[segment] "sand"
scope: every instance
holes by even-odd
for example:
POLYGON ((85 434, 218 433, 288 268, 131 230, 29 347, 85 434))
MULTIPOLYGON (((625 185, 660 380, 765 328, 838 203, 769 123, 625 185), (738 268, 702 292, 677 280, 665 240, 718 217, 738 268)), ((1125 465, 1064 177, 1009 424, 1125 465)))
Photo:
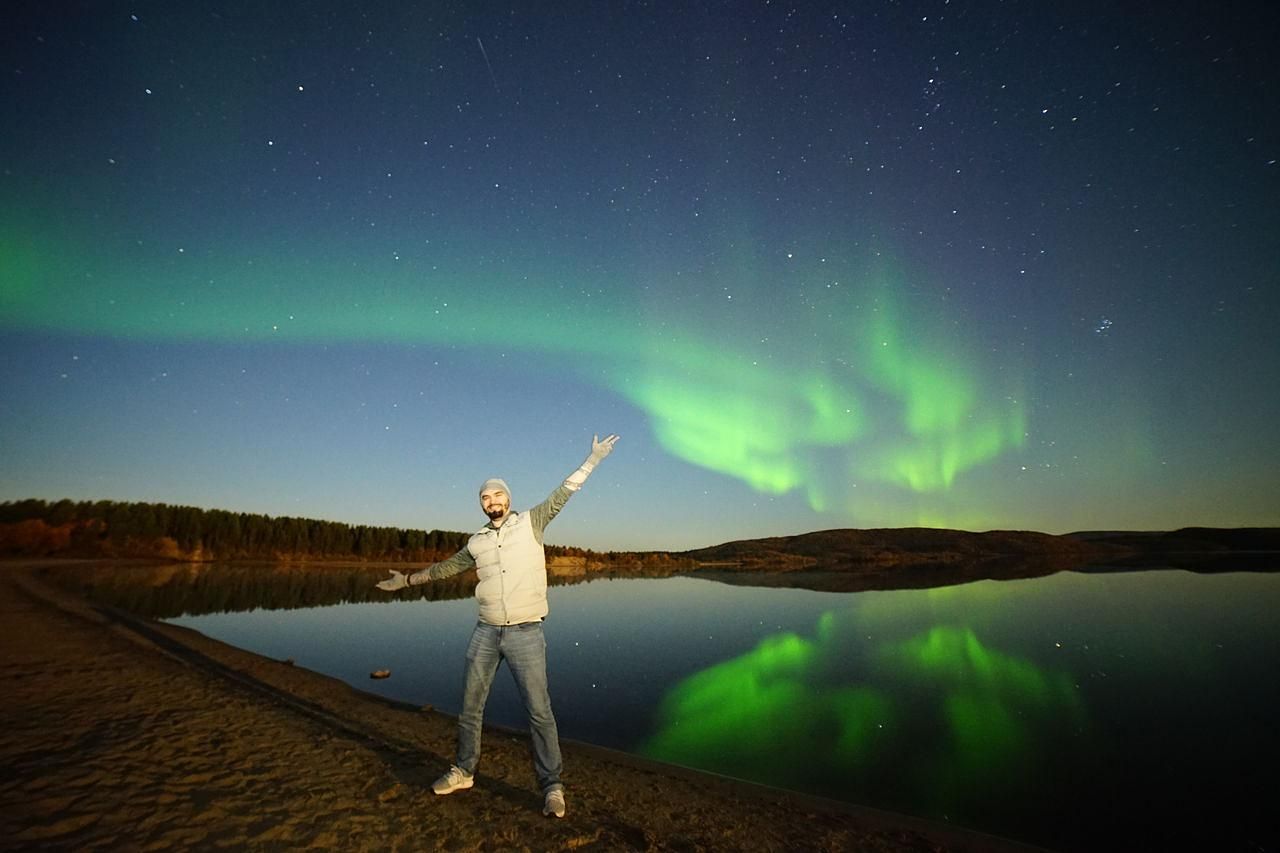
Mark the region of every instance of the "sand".
POLYGON ((568 815, 560 820, 543 816, 525 738, 515 733, 489 730, 475 788, 444 797, 433 795, 429 784, 450 765, 456 729, 453 717, 363 693, 333 678, 234 648, 190 631, 96 606, 44 582, 30 563, 0 563, 0 753, 6 771, 0 785, 0 846, 6 849, 127 850, 195 849, 486 850, 726 850, 993 851, 1032 849, 1000 840, 868 809, 856 808, 669 767, 583 744, 564 743, 568 815))

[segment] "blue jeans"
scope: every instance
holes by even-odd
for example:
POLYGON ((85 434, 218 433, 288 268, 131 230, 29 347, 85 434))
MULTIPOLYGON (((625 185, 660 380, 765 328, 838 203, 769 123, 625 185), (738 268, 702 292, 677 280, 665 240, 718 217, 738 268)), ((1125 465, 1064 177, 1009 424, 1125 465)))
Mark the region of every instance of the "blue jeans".
POLYGON ((530 727, 534 761, 538 782, 544 793, 563 787, 560 777, 562 765, 557 729, 550 702, 546 669, 546 644, 541 621, 508 626, 495 626, 479 622, 474 630, 467 650, 463 707, 459 720, 457 767, 474 776, 479 763, 482 725, 485 704, 495 675, 501 662, 506 661, 524 704, 530 727))

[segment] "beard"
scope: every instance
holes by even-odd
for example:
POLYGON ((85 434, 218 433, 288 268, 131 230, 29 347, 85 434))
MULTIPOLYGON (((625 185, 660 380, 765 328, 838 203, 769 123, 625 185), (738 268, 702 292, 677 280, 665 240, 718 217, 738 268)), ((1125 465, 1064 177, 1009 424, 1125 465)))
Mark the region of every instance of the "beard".
POLYGON ((496 520, 504 516, 507 512, 507 507, 493 507, 486 512, 486 515, 492 520, 496 520))

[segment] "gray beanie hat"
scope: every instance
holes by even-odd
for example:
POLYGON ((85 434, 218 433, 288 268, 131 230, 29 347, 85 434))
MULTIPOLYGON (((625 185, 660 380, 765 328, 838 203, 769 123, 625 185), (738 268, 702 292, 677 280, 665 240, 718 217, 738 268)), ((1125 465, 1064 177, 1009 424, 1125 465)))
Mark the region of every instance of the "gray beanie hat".
POLYGON ((486 490, 495 489, 500 489, 506 493, 509 499, 511 494, 506 482, 499 478, 490 478, 485 481, 480 488, 479 494, 483 494, 486 490))

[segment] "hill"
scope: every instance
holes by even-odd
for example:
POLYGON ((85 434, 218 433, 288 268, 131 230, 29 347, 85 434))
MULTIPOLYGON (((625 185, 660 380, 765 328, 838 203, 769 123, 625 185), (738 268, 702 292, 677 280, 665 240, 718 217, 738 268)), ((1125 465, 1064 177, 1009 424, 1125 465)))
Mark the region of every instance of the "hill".
POLYGON ((1127 548, 1137 552, 1170 554, 1187 553, 1209 553, 1230 552, 1239 553, 1280 551, 1280 528, 1222 528, 1189 527, 1171 531, 1140 532, 1136 531, 1083 531, 1067 534, 1068 538, 1091 543, 1098 543, 1127 548))
POLYGON ((1120 555, 1124 551, 1112 543, 1026 531, 992 531, 980 533, 937 528, 885 528, 881 529, 835 529, 782 537, 734 541, 706 548, 685 552, 681 555, 696 560, 704 567, 781 570, 785 571, 855 565, 887 566, 930 564, 946 564, 1007 557, 1052 557, 1085 558, 1120 555))
POLYGON ((1093 572, 1122 571, 1149 568, 1179 568, 1201 572, 1242 571, 1274 571, 1280 568, 1280 528, 1189 528, 1165 532, 1089 531, 1059 536, 1029 531, 992 531, 979 533, 935 528, 892 528, 888 529, 834 529, 790 536, 734 541, 677 555, 695 562, 697 575, 734 584, 793 587, 844 592, 878 589, 928 588, 984 579, 1004 580, 1042 576, 1065 570, 1093 572))

